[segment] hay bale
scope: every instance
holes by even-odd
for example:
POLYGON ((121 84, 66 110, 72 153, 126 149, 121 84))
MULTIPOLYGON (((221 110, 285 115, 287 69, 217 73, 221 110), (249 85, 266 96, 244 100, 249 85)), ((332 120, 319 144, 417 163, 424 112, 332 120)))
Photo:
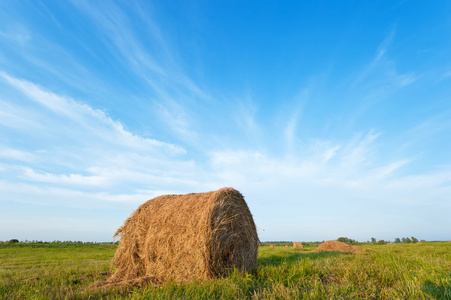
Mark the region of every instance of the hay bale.
MULTIPOLYGON (((317 249, 313 250, 313 252, 321 252, 325 251, 336 252, 347 252, 356 253, 360 252, 365 251, 364 249, 360 249, 338 241, 325 241, 325 242, 319 245, 317 249)), ((368 249, 366 250, 370 251, 372 250, 368 249)))
POLYGON ((285 245, 285 248, 288 248, 288 245, 285 245))
POLYGON ((293 242, 293 248, 298 248, 302 249, 304 247, 302 243, 300 242, 293 242))
POLYGON ((242 195, 237 191, 231 188, 224 188, 217 191, 182 195, 167 195, 154 198, 141 205, 124 223, 117 231, 114 236, 121 235, 121 239, 112 263, 116 270, 107 282, 111 283, 135 281, 140 278, 151 277, 162 281, 171 280, 181 283, 193 280, 202 280, 225 276, 235 268, 247 271, 257 267, 257 254, 259 241, 255 225, 250 211, 242 195))
POLYGON ((270 245, 269 248, 274 248, 274 245, 270 245))

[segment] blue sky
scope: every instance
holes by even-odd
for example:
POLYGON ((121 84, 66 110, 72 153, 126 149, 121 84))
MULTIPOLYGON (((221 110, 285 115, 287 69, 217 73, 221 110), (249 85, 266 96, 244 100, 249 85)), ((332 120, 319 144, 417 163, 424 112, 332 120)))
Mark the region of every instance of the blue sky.
POLYGON ((242 192, 253 214, 261 240, 282 240, 305 241, 334 239, 345 236, 362 241, 410 236, 428 240, 451 240, 451 2, 444 1, 175 1, 0 1, 0 239, 110 241, 114 232, 141 203, 158 195, 173 193, 205 192, 230 185, 242 192))

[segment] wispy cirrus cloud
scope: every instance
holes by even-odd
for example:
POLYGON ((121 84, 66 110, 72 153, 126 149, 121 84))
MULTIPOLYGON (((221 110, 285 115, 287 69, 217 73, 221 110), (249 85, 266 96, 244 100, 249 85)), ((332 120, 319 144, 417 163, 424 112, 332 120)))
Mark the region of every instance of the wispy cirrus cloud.
POLYGON ((33 154, 26 151, 23 151, 2 146, 0 146, 0 158, 7 159, 29 162, 33 161, 36 158, 33 154))
POLYGON ((72 3, 95 24, 108 50, 126 68, 153 94, 148 96, 150 100, 149 111, 155 111, 153 115, 183 141, 197 143, 195 130, 196 124, 186 112, 193 112, 193 106, 198 102, 209 102, 212 98, 206 90, 202 88, 191 78, 187 74, 183 67, 186 62, 180 60, 184 56, 173 49, 167 34, 163 34, 163 27, 156 21, 157 17, 156 13, 152 12, 152 5, 135 2, 130 3, 127 7, 130 13, 126 15, 119 5, 111 3, 106 6, 86 1, 76 1, 72 3), (140 30, 145 31, 148 37, 145 41, 136 35, 136 26, 140 26, 140 30), (135 19, 130 19, 131 14, 135 19), (145 5, 146 9, 141 8, 145 5))
POLYGON ((385 56, 389 48, 389 47, 392 43, 396 34, 395 30, 394 29, 390 31, 390 32, 379 46, 377 50, 377 52, 372 62, 371 61, 371 65, 375 65, 378 61, 380 61, 383 56, 385 56))
POLYGON ((384 163, 378 156, 381 150, 380 133, 369 132, 365 134, 359 134, 347 141, 334 144, 326 141, 310 145, 310 150, 303 150, 289 157, 275 157, 256 151, 229 150, 212 153, 210 162, 215 176, 237 187, 246 195, 257 221, 258 226, 266 230, 260 233, 261 237, 269 239, 273 236, 281 234, 289 236, 288 232, 299 232, 303 236, 321 235, 330 238, 348 232, 358 235, 371 230, 375 235, 393 233, 393 226, 397 226, 396 231, 409 230, 424 234, 419 224, 433 213, 431 207, 442 207, 439 218, 444 218, 450 207, 447 203, 450 191, 451 173, 442 171, 416 176, 405 175, 402 169, 412 164, 412 159, 389 160, 384 163), (410 224, 408 230, 396 225, 401 220, 404 225, 410 224), (359 222, 359 229, 349 227, 352 222, 359 222), (386 223, 382 225, 380 222, 382 215, 386 223), (410 221, 414 219, 418 220, 417 226, 410 221))
MULTIPOLYGON (((373 173, 377 168, 372 166, 369 171, 364 172, 366 167, 371 165, 372 147, 380 134, 371 132, 363 136, 357 136, 346 144, 331 144, 327 142, 318 144, 309 150, 299 153, 290 158, 275 159, 261 152, 237 151, 232 147, 230 152, 222 151, 212 152, 211 161, 199 165, 194 161, 179 159, 186 151, 178 146, 151 139, 143 138, 126 131, 120 123, 112 120, 104 113, 72 99, 59 96, 29 82, 15 78, 3 72, 1 76, 11 87, 24 94, 26 98, 40 105, 42 114, 19 116, 36 122, 44 118, 49 111, 56 116, 50 123, 44 123, 40 131, 47 128, 53 132, 56 128, 62 132, 77 132, 70 140, 75 146, 73 155, 84 156, 79 167, 60 174, 50 173, 35 166, 30 166, 24 169, 22 178, 29 181, 44 182, 64 185, 69 184, 77 186, 95 185, 99 186, 117 184, 121 181, 138 184, 151 181, 157 186, 168 186, 177 182, 183 186, 190 186, 200 185, 199 180, 191 180, 193 174, 197 174, 196 178, 209 178, 207 185, 215 186, 222 182, 238 178, 251 183, 256 178, 270 182, 273 174, 278 178, 287 177, 297 178, 302 181, 321 180, 340 176, 341 179, 356 180, 362 177, 362 172, 366 174, 373 173), (74 123, 66 124, 68 119, 74 123), (100 143, 92 142, 99 139, 100 143)), ((11 148, 8 153, 15 153, 23 158, 39 156, 43 159, 63 159, 67 155, 53 148, 43 145, 46 151, 33 153, 11 148)), ((403 163, 395 163, 382 169, 383 177, 395 171, 403 163)), ((56 135, 45 142, 50 145, 60 138, 56 135)), ((299 118, 296 114, 295 122, 299 118)), ((22 113, 27 114, 26 110, 22 113)))
POLYGON ((129 7, 137 17, 140 24, 145 24, 144 29, 148 33, 150 44, 143 45, 144 41, 136 36, 136 31, 133 27, 129 15, 124 14, 120 8, 114 4, 106 6, 99 5, 99 6, 87 1, 75 1, 74 5, 89 16, 99 29, 106 43, 110 43, 113 46, 109 48, 111 52, 117 51, 117 55, 120 55, 120 60, 125 62, 127 66, 133 69, 135 73, 149 84, 159 96, 165 99, 170 97, 168 93, 181 93, 194 95, 202 99, 208 97, 206 93, 185 74, 180 62, 176 60, 177 55, 169 45, 165 35, 162 34, 159 24, 153 21, 156 17, 138 7, 143 4, 135 3, 129 7))
POLYGON ((357 86, 361 85, 378 89, 382 88, 391 90, 406 87, 413 83, 417 80, 418 75, 412 72, 406 73, 399 73, 396 68, 396 62, 389 56, 390 48, 395 41, 396 32, 393 28, 390 32, 380 44, 373 58, 364 68, 357 77, 352 84, 352 87, 356 88, 357 86))
MULTIPOLYGON (((60 96, 54 93, 47 91, 36 85, 27 81, 15 78, 3 72, 0 72, 0 78, 2 78, 14 88, 24 94, 29 99, 36 102, 47 110, 52 112, 57 116, 56 120, 67 124, 67 120, 71 120, 78 128, 80 132, 85 131, 85 139, 89 136, 118 145, 130 148, 139 148, 143 150, 151 151, 156 148, 161 147, 165 148, 175 154, 184 153, 184 149, 180 147, 162 142, 154 139, 142 138, 127 131, 123 127, 121 123, 114 121, 99 110, 96 110, 85 104, 81 104, 69 98, 60 96)), ((70 127, 72 125, 67 125, 61 124, 61 125, 70 127)), ((40 116, 34 116, 35 118, 40 116)))
POLYGON ((245 182, 258 177, 268 183, 277 182, 282 185, 286 180, 303 184, 310 184, 314 182, 323 182, 331 180, 345 185, 349 182, 364 182, 368 180, 381 179, 394 172, 408 162, 406 161, 391 162, 387 165, 380 165, 374 156, 377 146, 377 133, 370 132, 366 134, 359 134, 344 144, 332 144, 326 141, 305 145, 310 149, 300 148, 289 156, 274 157, 257 151, 238 151, 230 150, 211 153, 211 165, 219 174, 223 171, 235 180, 237 184, 245 182))
MULTIPOLYGON (((38 78, 42 80, 50 81, 76 89, 81 92, 90 93, 106 94, 109 86, 83 64, 83 59, 79 56, 74 54, 74 49, 64 47, 60 39, 53 39, 53 36, 49 34, 44 34, 40 31, 36 30, 32 20, 23 16, 19 12, 6 9, 4 14, 0 16, 6 25, 0 32, 0 42, 2 46, 0 49, 0 69, 13 73, 20 74, 24 74, 30 80, 35 80, 38 78)), ((46 3, 41 3, 33 6, 28 6, 29 12, 44 23, 49 22, 55 30, 64 34, 64 40, 76 45, 79 43, 80 47, 84 47, 84 51, 88 52, 93 56, 97 55, 76 36, 75 33, 62 26, 57 18, 49 10, 46 3)))
POLYGON ((27 27, 22 24, 18 23, 17 23, 5 30, 0 31, 0 38, 2 39, 6 39, 13 42, 23 45, 27 43, 31 40, 31 32, 27 27))
MULTIPOLYGON (((200 184, 197 180, 193 180, 192 173, 198 168, 194 162, 185 158, 186 150, 180 146, 154 139, 145 138, 126 130, 120 122, 113 120, 103 112, 70 98, 56 94, 25 80, 18 79, 2 71, 0 75, 4 92, 7 88, 23 94, 19 101, 22 105, 10 105, 1 107, 18 120, 27 120, 26 124, 39 124, 39 126, 10 126, 0 123, 3 128, 1 136, 9 146, 0 148, 0 158, 3 162, 2 167, 4 176, 0 176, 2 182, 22 182, 28 188, 38 189, 43 186, 58 188, 68 194, 77 191, 83 192, 86 199, 88 194, 92 194, 89 198, 107 191, 113 200, 116 193, 135 195, 138 190, 171 190, 171 186, 178 186, 182 192, 200 184)), ((14 199, 18 194, 10 189, 3 194, 14 199)), ((125 200, 133 197, 119 197, 125 200)))
POLYGON ((106 181, 106 177, 96 176, 85 176, 78 174, 58 174, 52 174, 45 172, 39 172, 39 173, 32 169, 26 168, 22 178, 29 181, 55 184, 71 184, 77 186, 82 186, 87 185, 100 187, 105 185, 106 181))

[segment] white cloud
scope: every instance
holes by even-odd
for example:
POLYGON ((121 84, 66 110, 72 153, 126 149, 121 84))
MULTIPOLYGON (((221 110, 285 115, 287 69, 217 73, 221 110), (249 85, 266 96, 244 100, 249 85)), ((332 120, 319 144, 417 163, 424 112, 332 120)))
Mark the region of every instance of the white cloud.
POLYGON ((372 65, 376 64, 387 52, 389 47, 392 43, 395 36, 395 30, 392 30, 386 37, 382 43, 379 46, 377 50, 377 53, 372 62, 372 65))
POLYGON ((24 179, 39 182, 51 183, 62 184, 69 184, 81 186, 86 185, 96 186, 98 187, 103 186, 107 183, 105 177, 97 176, 85 176, 78 174, 71 174, 67 175, 63 174, 53 174, 42 172, 37 172, 29 168, 26 168, 23 177, 24 179))
POLYGON ((400 87, 405 87, 411 84, 416 81, 417 78, 416 77, 414 74, 410 73, 411 74, 405 74, 395 75, 393 79, 394 85, 400 87))
POLYGON ((240 131, 245 133, 246 138, 254 140, 258 140, 262 134, 261 129, 259 125, 256 120, 256 115, 258 111, 258 107, 250 93, 248 93, 243 97, 235 101, 238 103, 235 107, 234 121, 239 125, 240 131))
POLYGON ((4 31, 0 31, 0 38, 6 39, 13 42, 18 44, 23 45, 27 43, 31 40, 31 32, 27 27, 22 24, 17 23, 15 24, 11 24, 10 28, 4 31))
POLYGON ((130 209, 135 208, 140 204, 147 200, 161 195, 177 193, 177 190, 165 190, 161 189, 149 190, 137 190, 133 193, 111 193, 107 191, 85 191, 81 190, 77 187, 70 188, 64 187, 56 187, 49 185, 37 185, 33 183, 17 183, 4 181, 0 181, 0 191, 3 195, 2 202, 14 202, 24 204, 29 204, 46 207, 60 206, 70 210, 71 207, 76 208, 88 209, 107 207, 112 208, 114 202, 121 202, 127 204, 130 209))
POLYGON ((323 163, 326 163, 334 157, 339 149, 340 149, 340 145, 339 147, 338 145, 331 148, 325 150, 323 157, 323 163))
POLYGON ((0 158, 16 160, 27 162, 31 162, 35 159, 35 155, 29 152, 9 148, 0 146, 0 158))
POLYGON ((196 132, 190 129, 190 122, 188 117, 183 107, 173 101, 168 101, 165 103, 160 103, 156 106, 159 113, 158 114, 161 121, 167 124, 167 127, 172 129, 182 140, 187 141, 194 142, 198 140, 198 136, 196 132))
POLYGON ((296 141, 297 133, 296 135, 297 126, 299 121, 300 115, 300 110, 296 110, 289 119, 285 128, 284 133, 286 141, 288 152, 292 152, 294 145, 296 141))
POLYGON ((437 173, 415 177, 397 175, 397 171, 408 165, 412 160, 391 161, 384 164, 374 157, 374 153, 377 149, 377 140, 378 134, 371 132, 365 135, 357 136, 346 144, 330 147, 328 143, 322 143, 323 148, 320 152, 318 144, 314 148, 314 152, 294 156, 279 158, 267 156, 259 152, 230 150, 211 153, 210 162, 216 177, 227 181, 234 185, 250 189, 261 188, 276 191, 289 190, 294 194, 288 198, 294 198, 296 193, 302 194, 311 189, 319 191, 319 197, 325 193, 334 193, 338 199, 345 199, 347 194, 352 198, 358 193, 364 198, 373 198, 377 201, 387 201, 396 200, 391 196, 386 194, 383 190, 396 190, 396 194, 413 195, 412 201, 421 201, 420 191, 440 191, 442 201, 446 192, 442 185, 451 179, 448 173, 441 174, 437 173), (415 192, 420 193, 414 197, 415 192))
POLYGON ((26 115, 32 115, 33 113, 31 110, 20 107, 11 103, 8 103, 4 101, 0 101, 0 125, 11 128, 20 130, 24 130, 32 128, 43 128, 41 124, 29 118, 24 117, 24 110, 27 110, 26 115))
MULTIPOLYGON (((128 148, 151 151, 157 148, 163 148, 170 153, 179 154, 185 153, 184 149, 180 147, 153 139, 139 137, 124 129, 120 122, 114 121, 103 112, 92 108, 85 104, 81 104, 74 100, 66 97, 63 97, 48 91, 30 82, 12 77, 4 72, 0 72, 0 77, 6 81, 13 87, 24 94, 30 99, 40 104, 54 113, 65 123, 61 126, 70 127, 71 125, 67 124, 67 119, 72 121, 79 127, 79 132, 83 131, 93 138, 102 140, 112 144, 120 145, 128 148)), ((86 134, 83 138, 87 138, 86 134)))

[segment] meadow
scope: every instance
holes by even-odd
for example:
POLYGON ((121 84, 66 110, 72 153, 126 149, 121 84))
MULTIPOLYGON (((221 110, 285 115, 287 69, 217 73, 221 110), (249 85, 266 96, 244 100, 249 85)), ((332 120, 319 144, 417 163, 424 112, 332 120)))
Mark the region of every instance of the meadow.
POLYGON ((95 280, 106 280, 111 273, 109 264, 118 245, 112 244, 52 243, 0 243, 0 299, 451 299, 451 242, 435 242, 434 243, 381 245, 363 244, 356 246, 362 248, 370 248, 374 250, 355 254, 335 252, 325 252, 315 253, 310 251, 316 248, 316 244, 309 244, 303 249, 286 248, 282 245, 271 248, 267 245, 260 246, 258 256, 258 269, 251 273, 235 272, 227 277, 208 281, 179 285, 167 282, 159 286, 142 288, 130 287, 114 287, 106 289, 93 289, 89 287, 95 280))

